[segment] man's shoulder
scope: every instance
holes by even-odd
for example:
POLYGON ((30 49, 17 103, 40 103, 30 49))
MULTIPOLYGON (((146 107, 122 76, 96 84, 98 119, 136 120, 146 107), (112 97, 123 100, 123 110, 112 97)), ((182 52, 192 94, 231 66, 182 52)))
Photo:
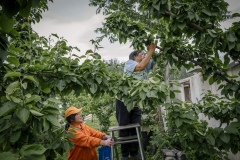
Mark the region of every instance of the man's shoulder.
POLYGON ((129 60, 125 62, 124 71, 125 74, 130 75, 134 72, 134 69, 135 67, 138 63, 136 61, 132 60, 129 60))
POLYGON ((138 64, 139 63, 133 60, 129 60, 125 62, 125 68, 130 68, 128 67, 132 68, 132 66, 134 66, 138 64))
POLYGON ((126 61, 125 64, 134 63, 139 63, 133 60, 130 59, 126 61))

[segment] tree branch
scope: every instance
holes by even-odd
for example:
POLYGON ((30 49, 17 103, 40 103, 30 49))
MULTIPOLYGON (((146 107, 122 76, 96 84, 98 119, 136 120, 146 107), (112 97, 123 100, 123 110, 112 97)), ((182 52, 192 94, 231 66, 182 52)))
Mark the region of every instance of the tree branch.
POLYGON ((201 27, 193 23, 188 23, 187 26, 191 28, 193 28, 199 31, 200 32, 204 32, 204 29, 201 27))
MULTIPOLYGON (((194 23, 187 23, 187 26, 191 28, 195 29, 200 32, 204 32, 204 29, 196 24, 194 23)), ((169 11, 165 11, 165 16, 166 16, 170 18, 172 15, 173 17, 173 13, 169 11)))

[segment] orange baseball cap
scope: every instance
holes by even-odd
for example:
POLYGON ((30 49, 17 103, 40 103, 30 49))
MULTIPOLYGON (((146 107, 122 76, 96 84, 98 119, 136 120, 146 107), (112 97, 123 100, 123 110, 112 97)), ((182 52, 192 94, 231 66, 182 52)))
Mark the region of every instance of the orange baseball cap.
POLYGON ((65 118, 66 118, 72 114, 74 114, 79 113, 82 109, 83 108, 79 108, 79 109, 73 106, 70 106, 65 112, 65 118))

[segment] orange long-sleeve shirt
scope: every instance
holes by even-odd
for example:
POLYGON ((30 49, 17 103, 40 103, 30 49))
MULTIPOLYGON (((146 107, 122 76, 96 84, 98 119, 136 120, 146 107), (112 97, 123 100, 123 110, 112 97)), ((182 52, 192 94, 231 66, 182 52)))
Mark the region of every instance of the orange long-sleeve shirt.
POLYGON ((96 147, 100 146, 100 143, 105 133, 100 132, 95 130, 84 124, 79 125, 81 126, 80 128, 76 126, 72 125, 71 124, 68 130, 70 132, 76 137, 74 138, 69 138, 74 144, 74 148, 70 149, 68 156, 68 160, 98 160, 97 152, 96 151, 96 147))

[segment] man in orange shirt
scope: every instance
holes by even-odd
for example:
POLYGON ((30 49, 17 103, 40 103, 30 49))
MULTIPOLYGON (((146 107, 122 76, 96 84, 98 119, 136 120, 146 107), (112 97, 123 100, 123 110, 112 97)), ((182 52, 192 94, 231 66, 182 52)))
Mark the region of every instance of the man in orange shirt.
POLYGON ((76 138, 69 138, 73 143, 74 144, 74 148, 70 149, 68 156, 68 160, 98 160, 97 152, 96 151, 96 147, 100 146, 100 145, 104 146, 108 146, 110 147, 114 143, 109 136, 104 133, 97 131, 82 123, 83 121, 82 117, 80 114, 82 108, 78 109, 76 107, 72 106, 65 111, 65 117, 68 123, 65 128, 68 132, 72 133, 75 137, 76 138))

